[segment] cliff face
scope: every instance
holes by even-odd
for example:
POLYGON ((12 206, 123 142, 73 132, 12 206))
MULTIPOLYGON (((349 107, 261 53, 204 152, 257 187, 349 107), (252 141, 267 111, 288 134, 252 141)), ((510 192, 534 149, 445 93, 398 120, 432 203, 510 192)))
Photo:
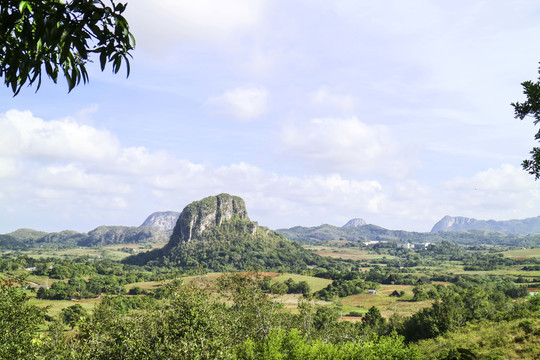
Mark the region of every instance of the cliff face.
POLYGON ((446 231, 452 230, 456 231, 461 230, 472 229, 476 224, 478 227, 478 220, 472 218, 460 217, 445 216, 433 226, 431 232, 446 231))
POLYGON ((153 213, 149 216, 146 219, 140 227, 156 227, 162 230, 166 231, 173 230, 176 224, 180 214, 179 212, 168 211, 164 212, 157 212, 153 213))
POLYGON ((187 242, 199 238, 204 231, 211 227, 221 225, 224 220, 229 220, 235 215, 242 219, 249 219, 244 201, 239 197, 226 194, 221 194, 216 196, 210 196, 198 201, 196 201, 186 206, 179 217, 169 242, 168 247, 173 247, 183 242, 187 242))

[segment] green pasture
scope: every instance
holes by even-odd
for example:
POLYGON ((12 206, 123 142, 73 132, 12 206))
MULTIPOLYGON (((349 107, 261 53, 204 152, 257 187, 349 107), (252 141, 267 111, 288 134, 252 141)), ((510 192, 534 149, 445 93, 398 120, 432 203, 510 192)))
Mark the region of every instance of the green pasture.
POLYGON ((305 248, 319 255, 334 258, 346 259, 355 260, 366 260, 381 259, 383 258, 392 259, 396 257, 389 255, 383 255, 375 253, 374 252, 359 248, 336 247, 332 246, 305 246, 305 248))
POLYGON ((295 282, 306 281, 310 287, 312 292, 318 291, 322 289, 331 283, 332 283, 332 280, 303 275, 285 273, 283 274, 279 274, 273 277, 272 282, 284 282, 290 278, 295 282))
POLYGON ((62 309, 66 308, 72 305, 79 304, 85 309, 90 312, 92 312, 94 308, 102 299, 97 298, 78 300, 75 301, 71 300, 51 300, 39 299, 32 297, 28 302, 29 304, 38 306, 38 307, 47 309, 47 314, 54 317, 59 315, 62 309))
POLYGON ((502 252, 504 256, 516 259, 531 258, 540 258, 540 248, 534 248, 532 249, 520 249, 510 250, 502 252))

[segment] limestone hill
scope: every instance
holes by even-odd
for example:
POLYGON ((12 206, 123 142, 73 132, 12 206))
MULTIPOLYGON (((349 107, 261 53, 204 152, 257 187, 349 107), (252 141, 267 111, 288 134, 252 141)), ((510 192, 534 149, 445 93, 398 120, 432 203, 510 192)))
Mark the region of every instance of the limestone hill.
POLYGON ((332 259, 322 257, 304 249, 297 243, 288 240, 284 236, 259 225, 249 219, 244 201, 238 197, 226 194, 214 195, 192 203, 185 207, 180 216, 169 242, 164 248, 131 256, 123 261, 132 264, 172 267, 185 271, 201 266, 210 271, 259 270, 297 272, 313 267, 335 268, 340 267, 345 268, 349 265, 332 259))

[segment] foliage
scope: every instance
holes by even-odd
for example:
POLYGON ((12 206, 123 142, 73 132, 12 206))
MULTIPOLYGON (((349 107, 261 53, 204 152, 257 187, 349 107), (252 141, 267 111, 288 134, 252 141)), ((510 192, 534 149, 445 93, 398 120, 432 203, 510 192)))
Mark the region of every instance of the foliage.
POLYGON ((111 6, 106 6, 103 0, 70 0, 66 1, 54 0, 2 0, 0 7, 0 68, 0 76, 4 78, 4 83, 17 95, 25 83, 31 84, 37 81, 37 90, 40 86, 43 72, 56 83, 60 72, 62 72, 67 81, 69 92, 82 81, 86 84, 88 77, 86 66, 92 53, 99 55, 100 66, 103 71, 107 62, 111 62, 113 72, 117 74, 123 62, 127 67, 127 72, 129 76, 129 58, 135 42, 126 20, 122 15, 127 5, 120 3, 116 4, 111 0, 111 6))
POLYGON ((39 326, 44 320, 43 312, 35 306, 27 305, 28 297, 12 281, 0 279, 0 359, 37 359, 40 351, 39 342, 36 337, 36 332, 39 326))
MULTIPOLYGON (((535 125, 540 121, 540 77, 539 80, 535 82, 531 81, 526 81, 521 84, 524 90, 523 91, 527 98, 526 102, 518 102, 510 104, 514 107, 515 118, 522 120, 527 116, 532 117, 535 125)), ((524 170, 528 171, 529 174, 534 175, 537 181, 540 177, 540 147, 534 147, 530 153, 532 155, 530 159, 527 159, 522 162, 522 166, 524 170)), ((535 136, 535 140, 540 140, 540 129, 535 136)))
POLYGON ((384 337, 372 341, 360 342, 348 342, 341 344, 326 343, 320 340, 308 340, 297 330, 293 330, 289 332, 281 329, 273 331, 263 342, 256 342, 252 340, 248 340, 238 349, 237 354, 239 360, 266 360, 275 359, 292 360, 301 359, 305 360, 326 359, 330 360, 334 359, 344 360, 363 359, 382 360, 411 359, 421 359, 419 351, 414 347, 409 347, 405 345, 402 338, 398 336, 384 337))
POLYGON ((88 315, 85 309, 79 304, 75 304, 61 310, 61 318, 64 323, 69 326, 73 329, 78 322, 82 319, 88 315))

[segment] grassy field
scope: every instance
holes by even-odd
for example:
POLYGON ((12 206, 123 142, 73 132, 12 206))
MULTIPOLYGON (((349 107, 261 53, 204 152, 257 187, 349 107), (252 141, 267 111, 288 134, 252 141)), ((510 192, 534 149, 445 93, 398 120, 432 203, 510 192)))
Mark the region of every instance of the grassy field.
POLYGON ((540 248, 536 248, 534 249, 523 249, 511 250, 503 252, 504 256, 516 259, 531 258, 540 258, 540 248))
POLYGON ((356 260, 367 260, 387 258, 390 259, 396 257, 388 255, 383 255, 368 251, 364 249, 358 248, 337 247, 331 246, 305 246, 306 249, 310 250, 319 255, 324 256, 335 258, 347 259, 356 260))
POLYGON ((365 313, 370 307, 375 306, 380 310, 383 316, 388 317, 395 313, 405 316, 408 316, 423 308, 431 305, 432 301, 412 301, 413 294, 411 289, 415 286, 409 285, 381 285, 376 294, 370 294, 364 293, 343 298, 338 300, 342 305, 342 311, 345 316, 352 311, 356 312, 365 313), (394 290, 406 292, 403 297, 394 297, 390 296, 394 290))
POLYGON ((102 300, 98 298, 79 300, 74 301, 72 300, 49 300, 39 299, 32 297, 28 302, 29 304, 37 306, 41 308, 47 308, 47 314, 51 316, 56 316, 60 314, 61 310, 75 304, 79 304, 85 309, 90 312, 93 312, 94 307, 102 300))
POLYGON ((290 278, 295 282, 306 281, 310 287, 312 292, 318 291, 322 289, 331 283, 332 283, 332 280, 319 278, 315 277, 295 274, 283 273, 285 274, 279 274, 272 278, 273 282, 283 282, 290 278))

